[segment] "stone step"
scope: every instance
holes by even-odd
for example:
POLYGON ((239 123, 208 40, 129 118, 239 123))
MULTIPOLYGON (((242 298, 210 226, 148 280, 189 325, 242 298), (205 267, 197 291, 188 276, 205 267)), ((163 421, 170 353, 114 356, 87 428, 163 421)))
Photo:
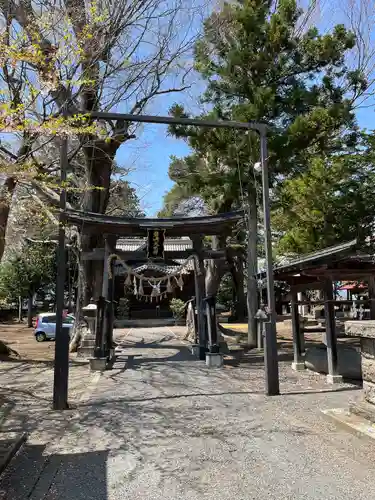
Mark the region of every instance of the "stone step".
MULTIPOLYGON (((337 347, 338 361, 338 373, 347 379, 362 380, 361 359, 360 353, 356 348, 339 344, 337 347)), ((309 347, 306 351, 305 358, 305 366, 309 369, 316 372, 328 374, 327 350, 325 346, 317 346, 309 347)))
POLYGON ((77 357, 92 357, 94 353, 94 348, 92 347, 82 347, 80 346, 77 350, 77 357))
POLYGON ((366 401, 360 401, 353 404, 350 404, 349 407, 350 412, 374 423, 375 421, 375 405, 371 404, 366 401))
POLYGON ((83 339, 81 342, 80 346, 83 347, 95 347, 95 340, 91 339, 83 339))
POLYGON ((158 318, 154 319, 145 319, 123 320, 115 320, 114 325, 115 328, 137 328, 157 327, 170 326, 175 324, 175 320, 172 318, 158 318))

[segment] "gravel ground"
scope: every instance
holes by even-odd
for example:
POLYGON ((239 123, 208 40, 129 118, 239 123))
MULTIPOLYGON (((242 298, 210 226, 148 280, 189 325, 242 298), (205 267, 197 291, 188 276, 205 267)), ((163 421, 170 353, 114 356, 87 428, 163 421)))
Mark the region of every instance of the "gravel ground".
POLYGON ((326 384, 325 377, 307 372, 295 373, 290 368, 289 352, 280 352, 280 375, 282 395, 270 398, 264 396, 264 370, 261 356, 256 353, 248 353, 239 367, 229 363, 222 369, 210 369, 190 356, 186 343, 180 340, 178 332, 167 328, 118 330, 119 358, 113 369, 102 375, 89 399, 80 403, 77 411, 62 413, 66 420, 64 430, 50 442, 32 434, 29 446, 19 455, 15 464, 2 481, 3 500, 43 499, 86 500, 193 500, 298 499, 315 500, 344 499, 369 500, 374 498, 375 446, 341 430, 322 416, 320 409, 348 406, 350 400, 361 398, 361 391, 350 383, 332 387, 326 384))
MULTIPOLYGON (((55 341, 48 341, 40 343, 36 342, 33 328, 29 328, 23 323, 9 322, 0 324, 0 339, 4 342, 11 348, 17 352, 22 360, 37 361, 54 360, 55 341)), ((3 356, 1 360, 9 361, 9 359, 3 356)))
MULTIPOLYGON (((37 478, 38 470, 42 469, 45 459, 41 454, 50 442, 60 440, 68 424, 73 412, 52 412, 53 376, 53 364, 46 360, 23 360, 0 362, 0 395, 2 403, 0 410, 0 444, 7 439, 10 433, 21 434, 25 431, 28 435, 28 444, 26 448, 32 450, 31 455, 23 456, 23 451, 16 457, 1 478, 0 485, 0 499, 13 500, 28 498, 27 493, 33 486, 37 478)), ((89 372, 88 365, 80 362, 71 361, 70 365, 69 388, 69 401, 74 405, 84 401, 95 381, 95 376, 89 372)))

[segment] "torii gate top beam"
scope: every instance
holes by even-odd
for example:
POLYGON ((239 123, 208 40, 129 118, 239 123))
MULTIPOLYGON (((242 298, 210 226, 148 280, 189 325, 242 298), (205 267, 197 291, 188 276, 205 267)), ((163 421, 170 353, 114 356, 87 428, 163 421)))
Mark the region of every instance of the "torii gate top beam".
POLYGON ((261 135, 266 135, 268 127, 265 123, 257 122, 240 122, 236 121, 214 120, 195 119, 178 117, 171 117, 147 115, 140 115, 124 114, 112 112, 92 112, 88 114, 93 118, 109 121, 114 120, 123 120, 129 122, 154 123, 170 125, 179 125, 196 126, 208 128, 218 128, 237 129, 254 130, 261 135))
POLYGON ((105 215, 74 210, 66 210, 62 215, 65 222, 77 225, 83 225, 85 232, 99 232, 103 234, 110 234, 118 236, 146 236, 148 229, 166 229, 169 236, 175 237, 206 234, 204 235, 218 235, 223 233, 229 228, 244 219, 244 211, 239 211, 220 214, 212 216, 188 217, 176 217, 156 219, 154 218, 131 218, 105 215))

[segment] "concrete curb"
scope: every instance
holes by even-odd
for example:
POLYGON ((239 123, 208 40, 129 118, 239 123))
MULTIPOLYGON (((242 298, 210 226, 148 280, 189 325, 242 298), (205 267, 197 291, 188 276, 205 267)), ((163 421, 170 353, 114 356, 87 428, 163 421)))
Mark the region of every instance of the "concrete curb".
POLYGON ((321 410, 321 413, 328 419, 333 422, 338 426, 343 429, 358 437, 367 439, 374 443, 375 437, 375 424, 357 415, 350 413, 348 409, 340 408, 333 408, 335 409, 321 410))
MULTIPOLYGON (((10 445, 9 450, 5 453, 3 457, 0 458, 0 476, 4 472, 7 467, 12 459, 16 454, 24 443, 26 442, 27 438, 27 433, 21 433, 11 438, 14 442, 10 445)), ((6 439, 6 436, 11 433, 5 433, 0 435, 0 437, 6 439)))

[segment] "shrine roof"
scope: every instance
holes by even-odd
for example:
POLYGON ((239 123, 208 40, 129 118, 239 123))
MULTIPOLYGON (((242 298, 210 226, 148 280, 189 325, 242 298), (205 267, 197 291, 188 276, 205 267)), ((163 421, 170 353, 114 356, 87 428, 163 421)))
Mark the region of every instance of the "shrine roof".
MULTIPOLYGON (((280 266, 274 267, 274 279, 282 281, 292 279, 296 281, 307 277, 313 281, 314 279, 318 280, 326 277, 335 280, 360 277, 364 275, 375 273, 375 264, 373 255, 369 248, 359 244, 358 240, 356 239, 350 241, 326 248, 322 250, 304 255, 280 266)), ((267 276, 264 270, 257 275, 258 279, 263 279, 267 276)))
MULTIPOLYGON (((146 250, 147 242, 146 238, 119 238, 116 243, 116 250, 125 251, 123 252, 139 251, 146 250)), ((192 248, 193 246, 192 240, 188 238, 175 238, 177 239, 166 238, 164 242, 164 251, 182 251, 187 250, 192 248)))
POLYGON ((81 227, 84 232, 112 234, 119 236, 147 236, 147 229, 166 229, 166 235, 174 237, 179 236, 202 235, 217 235, 244 219, 244 211, 237 211, 210 216, 190 217, 152 218, 131 218, 112 216, 74 210, 66 210, 63 214, 63 219, 67 222, 81 227))

